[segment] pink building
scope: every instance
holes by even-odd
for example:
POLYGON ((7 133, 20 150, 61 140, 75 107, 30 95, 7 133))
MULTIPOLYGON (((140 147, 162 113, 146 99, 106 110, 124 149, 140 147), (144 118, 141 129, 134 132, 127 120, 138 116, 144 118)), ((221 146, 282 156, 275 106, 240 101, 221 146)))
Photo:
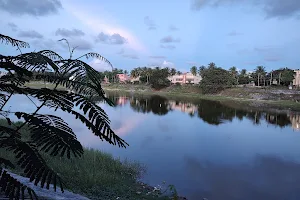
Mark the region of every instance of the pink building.
POLYGON ((125 83, 125 82, 130 80, 129 76, 126 74, 118 74, 116 75, 119 80, 120 83, 125 83))

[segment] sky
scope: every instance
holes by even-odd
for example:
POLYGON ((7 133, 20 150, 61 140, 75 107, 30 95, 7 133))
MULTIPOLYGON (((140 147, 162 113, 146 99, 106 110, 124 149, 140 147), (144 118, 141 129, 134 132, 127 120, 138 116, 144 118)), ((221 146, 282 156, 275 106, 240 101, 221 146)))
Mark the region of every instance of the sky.
MULTIPOLYGON (((77 47, 73 57, 90 52, 97 52, 109 60, 115 68, 130 70, 136 67, 152 66, 173 67, 182 72, 188 71, 192 65, 199 66, 214 62, 218 66, 227 69, 233 66, 251 71, 258 65, 263 65, 269 70, 285 67, 296 69, 300 68, 300 0, 294 0, 150 0, 129 0, 123 1, 115 0, 0 0, 0 33, 29 43, 32 48, 22 50, 22 52, 36 51, 44 49, 54 50, 64 57, 69 57, 68 49, 65 43, 57 41, 63 38, 67 39, 72 47, 77 47)), ((109 66, 98 60, 88 60, 87 62, 99 71, 110 70, 109 66)), ((14 48, 0 44, 0 54, 13 55, 20 53, 14 48)))

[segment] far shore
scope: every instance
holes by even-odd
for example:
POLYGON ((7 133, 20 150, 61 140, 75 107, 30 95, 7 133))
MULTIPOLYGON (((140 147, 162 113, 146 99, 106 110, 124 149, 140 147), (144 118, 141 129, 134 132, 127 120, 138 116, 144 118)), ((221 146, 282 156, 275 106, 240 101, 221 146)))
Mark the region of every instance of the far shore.
MULTIPOLYGON (((256 109, 263 110, 270 110, 278 112, 300 112, 300 91, 291 91, 287 89, 277 88, 230 88, 225 90, 218 94, 208 95, 203 95, 199 86, 188 85, 176 86, 174 85, 163 89, 158 91, 153 90, 150 86, 142 84, 135 85, 129 84, 103 84, 102 86, 105 92, 109 93, 113 92, 117 92, 119 94, 142 95, 144 96, 159 95, 164 97, 173 99, 193 101, 200 100, 206 100, 217 101, 231 107, 242 108, 256 109)), ((34 88, 39 88, 44 87, 51 88, 54 86, 51 84, 46 84, 39 82, 32 81, 32 82, 26 84, 26 86, 34 88)), ((58 89, 66 89, 59 85, 58 89)))

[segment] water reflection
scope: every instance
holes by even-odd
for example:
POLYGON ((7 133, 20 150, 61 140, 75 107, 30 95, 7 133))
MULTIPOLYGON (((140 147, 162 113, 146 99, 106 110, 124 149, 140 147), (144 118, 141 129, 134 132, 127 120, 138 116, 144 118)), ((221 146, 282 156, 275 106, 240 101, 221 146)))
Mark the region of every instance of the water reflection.
POLYGON ((251 120, 254 125, 259 125, 262 121, 266 121, 269 125, 273 125, 282 128, 290 125, 295 131, 300 131, 300 116, 296 114, 292 113, 289 114, 275 113, 238 109, 233 108, 226 106, 219 102, 204 100, 199 100, 192 102, 188 102, 172 100, 169 100, 163 97, 156 95, 148 97, 128 96, 117 96, 110 94, 107 96, 114 101, 117 106, 123 106, 129 104, 132 109, 136 112, 143 113, 152 113, 156 115, 165 115, 173 111, 179 111, 187 114, 193 118, 195 116, 207 123, 211 125, 215 125, 217 126, 221 124, 230 122, 234 119, 238 119, 241 120, 246 119, 251 120))
POLYGON ((204 198, 218 200, 228 199, 233 200, 237 200, 242 199, 246 200, 259 199, 268 199, 277 200, 286 199, 295 200, 300 198, 299 190, 300 178, 300 164, 292 161, 273 156, 257 155, 254 159, 251 165, 239 165, 233 166, 219 165, 208 162, 201 162, 195 158, 190 156, 185 156, 184 159, 185 169, 187 170, 189 178, 193 180, 194 184, 198 184, 198 187, 193 189, 189 192, 191 199, 200 199, 204 198))

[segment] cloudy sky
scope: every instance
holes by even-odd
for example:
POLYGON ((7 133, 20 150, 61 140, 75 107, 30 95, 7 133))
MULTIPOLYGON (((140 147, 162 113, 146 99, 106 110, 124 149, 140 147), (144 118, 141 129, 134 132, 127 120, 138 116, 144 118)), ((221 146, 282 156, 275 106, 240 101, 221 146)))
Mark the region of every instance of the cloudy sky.
MULTIPOLYGON (((46 49, 55 50, 64 56, 68 56, 65 43, 57 41, 65 37, 73 47, 77 46, 75 54, 80 55, 87 52, 97 52, 109 59, 115 67, 129 70, 135 67, 156 65, 174 67, 182 71, 188 71, 192 65, 200 66, 213 62, 226 69, 234 65, 240 69, 245 68, 252 71, 257 65, 264 65, 268 70, 281 67, 300 68, 300 0, 150 0, 129 0, 123 1, 115 0, 0 0, 0 33, 6 35, 29 42, 32 48, 26 51, 46 49)), ((0 54, 14 54, 19 53, 13 48, 1 45, 0 54)), ((107 67, 100 62, 94 60, 89 62, 96 68, 103 69, 107 67)))

